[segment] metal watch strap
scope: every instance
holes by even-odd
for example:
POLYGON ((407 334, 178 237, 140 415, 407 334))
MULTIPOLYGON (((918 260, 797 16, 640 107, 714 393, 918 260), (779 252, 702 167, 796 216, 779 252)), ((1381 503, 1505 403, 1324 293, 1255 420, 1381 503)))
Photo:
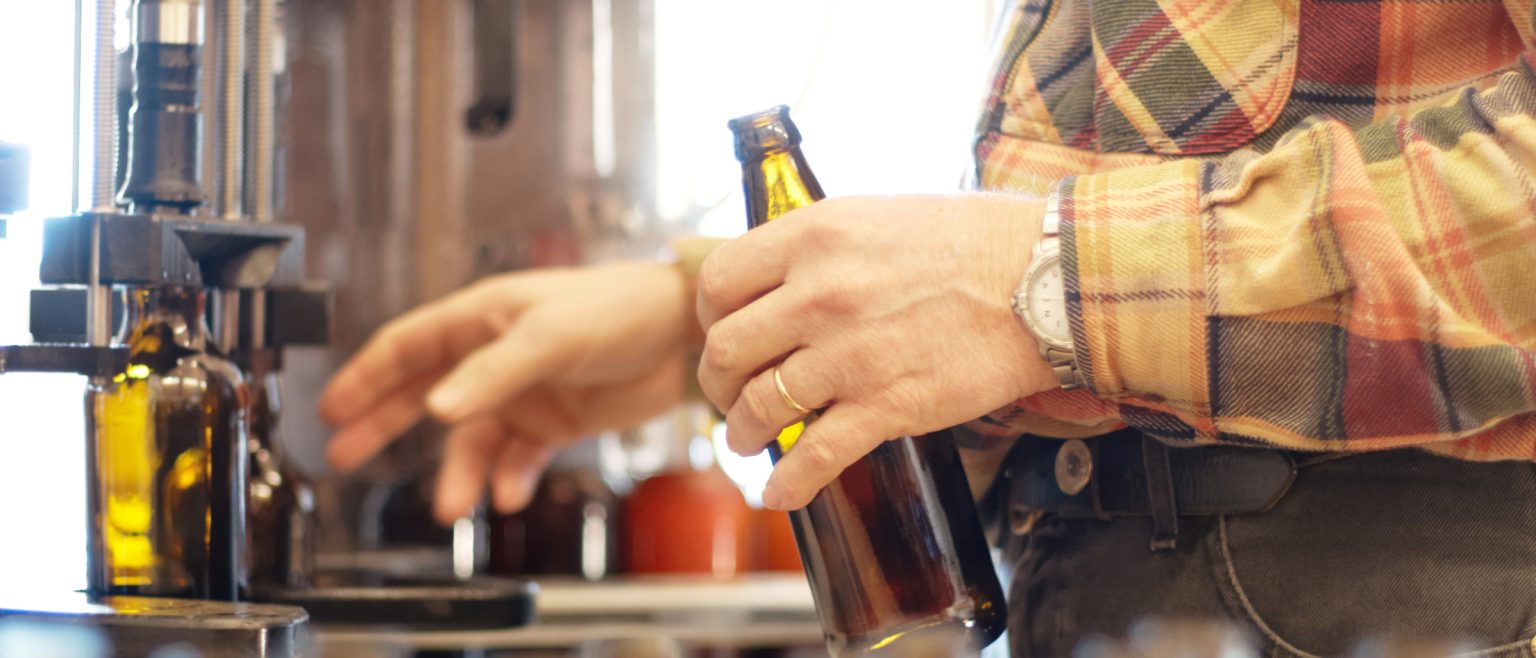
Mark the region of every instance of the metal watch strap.
POLYGON ((1082 387, 1082 385, 1075 362, 1075 357, 1072 353, 1047 347, 1042 349, 1042 355, 1050 366, 1058 382, 1064 390, 1070 390, 1082 387))
MULTIPOLYGON (((1064 390, 1071 390, 1082 386, 1075 360, 1075 353, 1041 344, 1041 355, 1051 367, 1058 382, 1064 390)), ((1047 240, 1059 240, 1060 213, 1059 208, 1059 189, 1053 189, 1046 199, 1046 206, 1042 221, 1041 245, 1047 240)))

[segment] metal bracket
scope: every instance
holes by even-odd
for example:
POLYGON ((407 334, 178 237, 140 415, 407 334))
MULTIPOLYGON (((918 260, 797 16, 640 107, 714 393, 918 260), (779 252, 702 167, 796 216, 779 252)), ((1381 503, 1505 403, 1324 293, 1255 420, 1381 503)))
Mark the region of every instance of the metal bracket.
POLYGON ((101 224, 100 283, 111 285, 186 285, 238 289, 301 286, 304 260, 304 236, 301 227, 276 223, 260 224, 169 215, 87 214, 48 220, 44 228, 44 245, 40 276, 44 284, 90 284, 91 224, 101 224))
MULTIPOLYGON (((312 284, 301 287, 248 292, 241 295, 242 308, 238 347, 248 347, 258 344, 252 340, 254 329, 250 324, 255 316, 249 310, 256 296, 265 296, 267 310, 261 322, 264 328, 262 345, 273 347, 300 345, 324 345, 329 343, 334 291, 322 284, 312 284)), ((83 288, 54 288, 30 291, 30 330, 35 341, 45 344, 72 344, 85 342, 85 311, 87 290, 83 288)), ((121 295, 113 295, 108 327, 117 327, 123 316, 121 295)))
POLYGON ((110 376, 124 371, 128 363, 128 350, 124 348, 105 348, 82 345, 61 345, 42 344, 38 345, 0 346, 0 374, 14 372, 71 373, 92 376, 110 376))

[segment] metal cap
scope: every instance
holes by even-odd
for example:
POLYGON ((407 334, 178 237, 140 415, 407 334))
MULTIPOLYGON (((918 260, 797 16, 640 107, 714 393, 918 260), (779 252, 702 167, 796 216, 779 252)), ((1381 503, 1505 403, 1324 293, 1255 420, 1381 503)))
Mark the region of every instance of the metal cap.
POLYGON ((735 135, 735 150, 738 160, 743 162, 758 157, 769 151, 791 148, 800 144, 801 136, 789 115, 789 106, 779 105, 769 109, 730 120, 728 125, 735 135))

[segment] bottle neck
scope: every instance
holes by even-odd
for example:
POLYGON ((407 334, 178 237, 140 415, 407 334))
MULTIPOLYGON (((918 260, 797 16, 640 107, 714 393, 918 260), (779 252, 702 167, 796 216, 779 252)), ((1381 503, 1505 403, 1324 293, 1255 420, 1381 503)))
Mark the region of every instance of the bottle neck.
POLYGON ((792 210, 809 205, 825 197, 820 185, 798 147, 788 147, 751 154, 743 163, 743 177, 749 216, 749 228, 754 228, 792 210))
POLYGON ((128 333, 122 341, 129 346, 131 355, 149 352, 162 352, 174 347, 193 352, 204 352, 207 347, 207 330, 205 318, 206 294, 200 289, 178 286, 129 289, 127 295, 125 328, 128 333))

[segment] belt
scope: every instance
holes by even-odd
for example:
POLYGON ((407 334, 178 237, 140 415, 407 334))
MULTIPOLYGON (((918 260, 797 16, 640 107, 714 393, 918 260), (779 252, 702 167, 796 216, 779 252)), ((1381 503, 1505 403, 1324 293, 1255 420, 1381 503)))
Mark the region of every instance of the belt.
POLYGON ((1296 459, 1287 451, 1221 446, 1175 448, 1133 430, 1124 430, 1099 437, 1070 441, 1025 437, 1010 455, 1008 467, 1010 510, 1056 514, 1061 517, 1108 519, 1125 516, 1151 516, 1154 522, 1153 550, 1169 550, 1175 547, 1178 517, 1261 513, 1273 507, 1290 487, 1296 475, 1296 459))

